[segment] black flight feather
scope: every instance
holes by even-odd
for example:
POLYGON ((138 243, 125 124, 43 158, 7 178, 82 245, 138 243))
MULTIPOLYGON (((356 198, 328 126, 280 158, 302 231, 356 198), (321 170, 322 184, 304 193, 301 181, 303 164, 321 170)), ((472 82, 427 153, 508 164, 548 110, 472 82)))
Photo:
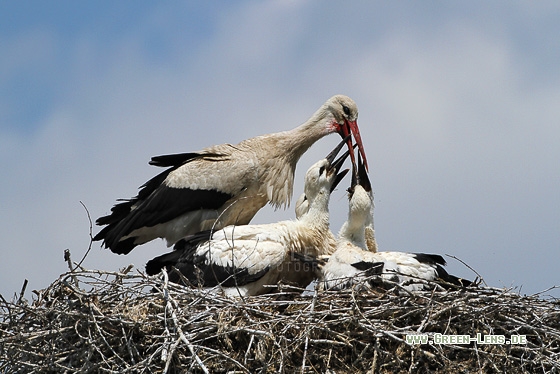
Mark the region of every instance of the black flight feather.
POLYGON ((176 168, 185 164, 186 163, 198 158, 212 158, 223 157, 223 155, 212 153, 197 153, 192 152, 188 153, 184 153, 164 155, 156 156, 152 157, 149 163, 151 165, 159 167, 174 167, 176 168))
POLYGON ((219 155, 211 154, 186 153, 182 154, 155 156, 150 163, 157 166, 171 166, 142 185, 137 196, 115 205, 111 210, 111 214, 97 219, 96 224, 100 226, 107 225, 92 239, 96 241, 103 240, 106 247, 119 254, 128 254, 136 245, 134 236, 123 241, 121 238, 142 227, 150 227, 167 222, 191 211, 202 209, 217 209, 234 196, 214 190, 195 190, 187 188, 174 188, 166 186, 164 182, 170 173, 186 163, 198 158, 207 156, 214 157, 219 155))
POLYGON ((446 265, 446 261, 444 259, 441 255, 432 254, 418 253, 413 253, 415 259, 417 260, 421 263, 429 264, 433 265, 436 264, 444 266, 446 265))
POLYGON ((177 243, 176 248, 181 248, 169 253, 157 257, 149 261, 146 265, 146 271, 148 275, 154 275, 158 273, 165 267, 169 273, 169 278, 171 282, 183 284, 182 278, 186 278, 191 285, 203 287, 211 287, 219 285, 226 287, 242 286, 256 281, 262 277, 269 271, 269 267, 255 273, 251 273, 251 268, 230 266, 220 266, 212 262, 212 259, 205 255, 196 255, 195 252, 198 245, 204 245, 204 238, 209 238, 210 231, 206 231, 194 235, 177 243), (176 269, 179 273, 171 271, 176 269))
POLYGON ((360 262, 353 263, 350 265, 357 269, 361 271, 364 271, 366 276, 380 275, 382 274, 384 266, 384 262, 374 262, 358 261, 360 262))

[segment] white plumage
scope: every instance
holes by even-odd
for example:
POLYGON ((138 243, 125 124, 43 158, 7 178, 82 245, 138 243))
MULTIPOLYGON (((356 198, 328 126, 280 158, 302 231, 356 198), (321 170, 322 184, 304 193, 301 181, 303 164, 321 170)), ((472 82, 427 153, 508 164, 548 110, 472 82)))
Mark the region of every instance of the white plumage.
MULTIPOLYGON (((339 242, 335 252, 321 270, 321 279, 324 283, 324 287, 328 289, 342 289, 354 286, 360 287, 369 285, 367 281, 372 282, 373 285, 379 285, 397 283, 409 291, 423 290, 428 284, 426 281, 435 281, 439 279, 456 284, 451 277, 442 267, 446 263, 441 256, 429 254, 419 254, 400 252, 372 252, 366 251, 348 242, 339 242)), ((465 280, 462 284, 467 285, 465 280)))
MULTIPOLYGON (((349 208, 348 219, 343 225, 339 233, 336 251, 330 257, 317 260, 307 256, 300 256, 301 261, 312 262, 319 270, 319 277, 325 288, 330 289, 342 289, 356 286, 361 287, 369 285, 368 281, 378 285, 390 283, 398 283, 409 291, 421 290, 428 284, 426 281, 442 280, 448 283, 466 286, 472 283, 448 274, 444 269, 445 261, 441 256, 432 254, 396 252, 378 252, 373 229, 373 197, 371 191, 371 186, 364 167, 358 159, 358 171, 354 170, 353 181, 349 193, 349 208)), ((302 206, 298 204, 299 214, 304 212, 302 206)))
MULTIPOLYGON (((336 95, 327 100, 308 121, 293 130, 260 136, 243 141, 237 145, 225 144, 213 146, 197 152, 153 157, 150 163, 167 169, 144 184, 136 197, 115 205, 110 215, 99 218, 96 223, 104 227, 93 239, 97 241, 102 239, 104 246, 119 254, 129 253, 134 247, 159 237, 166 239, 169 247, 185 236, 209 229, 218 229, 228 225, 247 225, 258 210, 268 203, 276 207, 288 205, 292 194, 294 173, 298 161, 304 152, 319 139, 335 131, 343 137, 353 134, 362 156, 365 156, 357 123, 358 109, 353 100, 343 95, 336 95)), ((347 142, 350 149, 352 143, 350 138, 347 142)))
POLYGON ((238 295, 256 295, 273 291, 268 285, 275 285, 280 281, 304 287, 313 280, 314 274, 312 269, 293 259, 292 253, 304 253, 314 256, 330 255, 336 248, 336 240, 329 229, 329 215, 328 206, 332 185, 338 183, 345 172, 337 174, 348 152, 336 161, 332 161, 344 143, 344 141, 326 158, 316 163, 307 171, 305 179, 305 192, 309 202, 308 211, 300 219, 269 224, 237 226, 232 224, 214 232, 205 232, 180 241, 175 245, 175 251, 155 258, 147 263, 146 270, 149 275, 156 274, 165 266, 170 273, 170 280, 181 283, 183 277, 192 285, 206 287, 217 287, 227 294, 238 295))

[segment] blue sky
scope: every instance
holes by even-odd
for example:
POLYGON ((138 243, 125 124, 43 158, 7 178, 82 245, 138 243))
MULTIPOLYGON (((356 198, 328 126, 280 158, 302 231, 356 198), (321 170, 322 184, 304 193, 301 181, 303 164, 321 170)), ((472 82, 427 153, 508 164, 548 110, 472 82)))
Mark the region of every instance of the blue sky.
MULTIPOLYGON (((107 213, 118 198, 133 197, 140 185, 159 171, 147 164, 152 155, 199 150, 215 143, 235 143, 251 136, 293 128, 307 119, 327 98, 340 92, 354 98, 360 109, 359 123, 370 164, 376 204, 376 230, 381 249, 456 255, 479 272, 491 287, 516 287, 529 295, 560 284, 557 267, 560 262, 560 64, 560 7, 555 1, 392 2, 354 1, 343 3, 332 1, 146 2, 17 1, 0 3, 0 142, 2 182, 0 293, 9 299, 29 279, 29 290, 45 288, 66 269, 62 253, 67 247, 76 261, 85 253, 89 243, 89 224, 80 200, 86 205, 93 219, 107 213)), ((93 269, 116 270, 132 263, 140 270, 149 259, 167 249, 158 240, 135 250, 130 256, 117 256, 94 245, 83 266, 93 269)), ((303 173, 315 161, 325 156, 339 140, 335 136, 322 139, 301 159, 296 177, 295 199, 301 193, 303 173)), ((341 188, 331 199, 332 228, 336 233, 346 217, 346 199, 341 188)), ((267 208, 259 213, 255 222, 272 222, 293 217, 293 206, 286 211, 267 208)), ((449 271, 473 279, 471 271, 450 257, 449 271)), ((559 289, 547 293, 559 298, 559 289)))

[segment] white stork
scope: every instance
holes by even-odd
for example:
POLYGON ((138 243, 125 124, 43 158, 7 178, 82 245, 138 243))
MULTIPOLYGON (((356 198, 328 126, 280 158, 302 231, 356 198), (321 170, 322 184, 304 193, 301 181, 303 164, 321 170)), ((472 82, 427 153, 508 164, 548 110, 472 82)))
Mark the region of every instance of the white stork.
POLYGON ((293 259, 292 253, 307 253, 313 256, 331 255, 336 248, 336 240, 329 228, 329 214, 328 205, 331 191, 348 170, 337 174, 349 151, 337 160, 333 160, 344 145, 344 140, 329 156, 313 165, 306 173, 304 189, 309 201, 308 212, 298 219, 269 224, 249 225, 240 226, 230 225, 214 232, 206 231, 181 240, 176 244, 173 252, 156 257, 146 264, 147 275, 157 274, 164 266, 169 272, 171 281, 203 287, 213 287, 217 290, 223 289, 226 294, 242 296, 264 294, 273 290, 268 285, 275 285, 280 281, 301 287, 307 286, 315 277, 313 269, 303 266, 300 262, 293 259))
MULTIPOLYGON (((97 241, 102 240, 105 247, 118 254, 127 254, 136 246, 158 238, 165 238, 168 246, 189 235, 205 230, 216 230, 228 225, 246 225, 267 202, 276 207, 289 205, 293 189, 293 182, 296 165, 303 153, 318 140, 331 133, 337 132, 344 138, 353 133, 361 155, 366 159, 357 123, 358 109, 353 99, 343 95, 335 95, 325 102, 309 120, 293 130, 260 136, 243 141, 237 145, 225 144, 212 146, 197 152, 153 157, 149 164, 169 168, 144 184, 136 197, 115 205, 111 210, 111 214, 97 219, 96 224, 104 227, 93 239, 97 241)), ((352 148, 352 140, 348 138, 348 148, 352 148)))
POLYGON ((358 171, 354 170, 351 187, 349 191, 349 208, 348 219, 343 225, 340 231, 336 251, 328 258, 316 258, 297 254, 296 258, 311 264, 315 268, 319 270, 319 277, 326 289, 340 289, 349 288, 355 285, 361 286, 366 285, 366 278, 378 285, 389 282, 401 284, 405 289, 412 291, 424 289, 428 281, 442 280, 447 283, 463 286, 468 286, 472 282, 455 277, 447 273, 443 267, 447 263, 440 255, 416 253, 394 252, 377 252, 377 244, 374 237, 372 212, 373 206, 373 200, 370 183, 365 169, 362 163, 358 159, 358 171))

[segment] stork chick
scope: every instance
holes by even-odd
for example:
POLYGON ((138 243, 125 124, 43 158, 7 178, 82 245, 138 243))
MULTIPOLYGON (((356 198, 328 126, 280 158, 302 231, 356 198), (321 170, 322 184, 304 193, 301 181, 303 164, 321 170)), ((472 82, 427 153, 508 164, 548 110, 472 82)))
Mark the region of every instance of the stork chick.
POLYGON ((373 198, 371 190, 371 185, 364 166, 358 156, 358 170, 353 172, 352 185, 349 191, 349 208, 348 219, 343 225, 339 233, 336 251, 327 259, 314 259, 309 256, 295 255, 301 260, 310 264, 319 271, 319 277, 325 288, 330 289, 343 289, 355 286, 361 287, 368 284, 366 280, 372 281, 376 285, 391 283, 397 283, 410 291, 420 290, 425 288, 429 281, 441 280, 446 283, 461 286, 468 286, 472 282, 455 277, 447 273, 443 267, 446 263, 441 255, 399 252, 377 252, 377 244, 374 237, 372 212, 373 206, 373 198))
POLYGON ((348 170, 338 173, 349 152, 347 152, 337 160, 333 160, 344 144, 344 140, 329 156, 313 165, 306 173, 304 190, 309 201, 307 212, 298 219, 268 224, 236 226, 232 225, 213 232, 207 231, 180 241, 175 246, 175 251, 155 258, 147 263, 146 272, 150 275, 157 274, 164 266, 170 273, 170 280, 179 283, 189 283, 196 286, 223 289, 226 294, 243 296, 264 294, 272 291, 271 285, 275 285, 280 281, 304 288, 315 278, 312 269, 302 266, 299 261, 294 261, 291 254, 296 253, 304 253, 314 256, 330 255, 336 248, 336 240, 329 228, 329 214, 328 205, 332 188, 341 180, 348 170))

